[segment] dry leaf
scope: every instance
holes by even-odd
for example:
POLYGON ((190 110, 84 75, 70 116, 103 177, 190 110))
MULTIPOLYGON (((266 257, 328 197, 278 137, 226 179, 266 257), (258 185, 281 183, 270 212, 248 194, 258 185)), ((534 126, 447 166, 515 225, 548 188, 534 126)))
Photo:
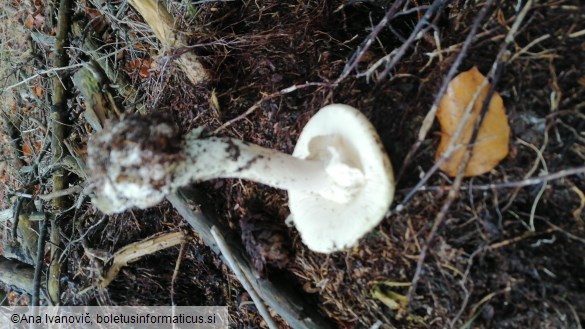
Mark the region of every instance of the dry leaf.
MULTIPOLYGON (((472 152, 472 156, 464 172, 464 176, 474 176, 483 174, 494 168, 509 152, 510 129, 502 99, 496 91, 491 98, 488 109, 478 133, 472 152)), ((435 156, 437 162, 447 150, 469 103, 473 100, 475 94, 479 89, 485 78, 475 66, 470 70, 459 74, 450 82, 446 93, 440 101, 437 113, 437 117, 441 127, 441 140, 435 156)), ((466 146, 470 141, 474 127, 482 108, 483 103, 490 88, 489 83, 484 86, 473 105, 472 113, 463 128, 462 132, 455 145, 456 149, 448 160, 441 165, 441 170, 450 176, 456 176, 466 150, 466 146)))
POLYGON ((139 72, 139 76, 143 78, 148 78, 150 73, 149 72, 149 68, 146 66, 141 66, 139 72))
POLYGON ((134 59, 129 61, 128 61, 125 67, 125 70, 130 74, 132 74, 137 71, 140 77, 145 79, 149 77, 150 73, 150 69, 152 65, 152 61, 148 59, 134 59))
POLYGON ((34 156, 32 155, 37 154, 40 152, 41 146, 42 146, 40 141, 34 141, 34 143, 26 139, 22 146, 22 152, 24 156, 29 157, 34 156))
POLYGON ((28 29, 32 29, 34 23, 34 19, 32 15, 28 14, 24 22, 24 26, 28 29))
POLYGON ((395 289, 402 287, 409 287, 411 283, 401 282, 395 282, 387 281, 385 282, 378 282, 374 284, 370 292, 372 297, 382 302, 392 310, 396 311, 397 310, 404 309, 408 306, 409 302, 408 298, 406 296, 396 292, 395 289))
POLYGON ((32 88, 32 92, 38 97, 43 97, 44 95, 44 89, 42 87, 38 86, 33 86, 32 88))

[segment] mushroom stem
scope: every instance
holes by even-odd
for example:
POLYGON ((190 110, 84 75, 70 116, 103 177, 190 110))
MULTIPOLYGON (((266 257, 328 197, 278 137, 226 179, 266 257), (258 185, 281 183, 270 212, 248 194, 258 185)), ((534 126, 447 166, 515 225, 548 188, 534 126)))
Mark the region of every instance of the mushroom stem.
POLYGON ((177 175, 173 185, 179 187, 195 181, 203 181, 218 178, 239 178, 264 184, 273 187, 290 191, 292 190, 310 194, 317 194, 330 200, 342 203, 348 202, 359 189, 361 183, 359 179, 354 179, 348 185, 347 178, 335 179, 329 174, 327 169, 333 164, 338 168, 344 168, 348 175, 363 177, 357 168, 352 168, 349 164, 341 163, 333 154, 329 163, 317 160, 300 159, 284 153, 241 141, 236 139, 212 137, 203 139, 188 138, 185 145, 186 160, 176 168, 177 175))
POLYGON ((375 129, 363 114, 351 106, 334 103, 321 109, 308 121, 300 135, 293 156, 231 138, 201 137, 199 128, 185 136, 181 135, 178 128, 164 120, 164 116, 129 117, 97 133, 88 145, 88 166, 94 193, 92 203, 104 213, 120 212, 132 207, 147 208, 155 205, 181 187, 192 183, 219 178, 240 178, 287 190, 291 217, 303 240, 311 250, 328 253, 352 246, 383 219, 391 203, 394 191, 394 181, 391 164, 375 129))

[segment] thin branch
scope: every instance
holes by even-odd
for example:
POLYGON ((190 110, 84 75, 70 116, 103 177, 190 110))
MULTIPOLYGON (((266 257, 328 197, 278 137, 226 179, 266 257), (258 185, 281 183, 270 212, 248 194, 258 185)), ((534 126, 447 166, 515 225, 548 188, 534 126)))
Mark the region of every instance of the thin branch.
POLYGON ((560 230, 560 228, 554 227, 553 227, 544 231, 538 232, 533 232, 529 231, 519 236, 509 239, 497 242, 490 245, 487 247, 491 250, 493 250, 508 246, 526 239, 531 238, 542 235, 549 234, 556 231, 560 230))
MULTIPOLYGON (((537 185, 570 176, 574 175, 585 174, 585 166, 567 169, 566 169, 550 174, 530 178, 519 181, 506 182, 500 183, 482 184, 467 186, 461 186, 459 190, 472 190, 483 191, 499 189, 517 188, 537 185)), ((451 190, 454 186, 424 186, 416 190, 421 191, 437 191, 442 192, 451 190)), ((413 188, 403 189, 399 191, 405 193, 410 192, 416 189, 414 186, 413 188)))
MULTIPOLYGON (((445 0, 435 0, 425 13, 423 17, 418 22, 406 41, 399 47, 393 56, 389 55, 382 59, 380 59, 386 62, 385 68, 378 77, 378 81, 385 78, 398 62, 406 53, 407 50, 414 41, 418 36, 419 34, 424 33, 433 26, 429 22, 434 15, 441 10, 441 9, 445 4, 445 0), (388 58, 391 57, 391 58, 388 62, 388 58)), ((374 64, 371 69, 367 70, 370 72, 376 68, 376 64, 374 64)))
POLYGON ((313 86, 328 87, 334 86, 335 84, 324 83, 316 82, 308 82, 303 84, 290 86, 279 91, 271 94, 264 97, 258 101, 247 110, 243 113, 236 117, 228 121, 222 125, 218 128, 214 130, 213 134, 215 134, 236 122, 243 119, 253 113, 257 109, 259 108, 262 103, 266 101, 274 98, 283 96, 286 94, 302 89, 313 86))
POLYGON ((54 199, 73 194, 79 193, 83 191, 84 187, 79 185, 76 185, 71 187, 46 194, 42 195, 39 195, 39 199, 46 201, 54 199))
POLYGON ((176 306, 175 299, 174 301, 175 293, 175 284, 178 277, 178 275, 181 263, 186 251, 187 245, 187 244, 184 240, 181 244, 179 254, 177 257, 177 259, 172 277, 171 284, 171 302, 172 306, 176 306))
POLYGON ((22 197, 18 197, 17 201, 14 206, 13 214, 12 231, 12 237, 14 241, 16 241, 18 236, 18 227, 20 216, 21 211, 23 206, 24 198, 22 197))
MULTIPOLYGON (((59 72, 53 79, 53 88, 51 112, 50 114, 52 159, 53 163, 59 162, 64 155, 63 141, 66 137, 64 121, 67 116, 66 112, 67 106, 66 90, 63 84, 64 76, 59 72)), ((66 49, 70 29, 72 0, 61 0, 59 4, 58 28, 55 45, 55 55, 54 68, 60 68, 67 66, 69 60, 66 49)), ((60 294, 59 279, 61 271, 59 260, 60 256, 60 250, 59 246, 60 242, 59 228, 57 224, 56 219, 52 219, 50 236, 51 246, 51 262, 49 270, 48 292, 52 302, 57 305, 59 304, 60 294)), ((53 185, 53 192, 58 191, 66 188, 68 184, 64 170, 60 169, 55 172, 52 177, 53 185)), ((58 211, 65 209, 67 200, 64 196, 53 199, 53 208, 58 211)))
POLYGON ((45 213, 45 218, 42 224, 40 229, 37 250, 37 256, 34 273, 33 281, 32 304, 34 306, 40 306, 40 300, 39 296, 40 294, 41 280, 42 270, 44 266, 45 247, 48 228, 49 222, 49 217, 45 213))
POLYGON ((366 39, 362 42, 363 48, 359 49, 355 55, 349 60, 340 76, 337 79, 334 84, 338 84, 349 75, 352 70, 354 70, 363 57, 374 42, 378 35, 382 30, 390 21, 395 15, 398 10, 404 2, 404 0, 398 0, 400 1, 395 1, 393 5, 389 8, 382 20, 376 25, 366 39))
POLYGON ((254 302, 260 314, 270 329, 278 329, 279 327, 268 311, 262 300, 244 274, 242 270, 234 258, 229 249, 223 236, 219 231, 216 226, 211 227, 211 232, 217 244, 228 265, 236 276, 243 287, 247 291, 254 302))
MULTIPOLYGON (((233 258, 256 292, 268 305, 272 309, 282 317, 291 327, 301 329, 325 329, 332 328, 331 324, 314 307, 307 305, 297 290, 291 288, 291 284, 284 278, 280 278, 276 281, 265 278, 260 278, 256 275, 250 260, 241 250, 245 250, 239 239, 228 239, 227 245, 233 258)), ((210 249, 219 255, 220 250, 210 229, 215 226, 216 230, 221 229, 217 225, 217 221, 212 214, 205 215, 197 204, 197 191, 184 188, 166 197, 182 216, 210 249)))

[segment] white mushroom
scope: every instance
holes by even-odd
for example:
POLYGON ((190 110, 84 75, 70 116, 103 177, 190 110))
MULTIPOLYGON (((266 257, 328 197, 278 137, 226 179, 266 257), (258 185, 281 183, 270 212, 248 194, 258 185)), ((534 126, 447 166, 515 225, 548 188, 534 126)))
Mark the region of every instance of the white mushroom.
POLYGON ((323 108, 312 117, 302 132, 292 156, 287 154, 231 138, 213 137, 201 138, 199 131, 194 131, 182 138, 173 126, 161 120, 155 123, 150 119, 136 117, 125 120, 96 134, 88 147, 90 173, 96 190, 92 202, 102 211, 108 213, 120 212, 135 206, 145 208, 156 205, 168 194, 189 183, 218 178, 240 178, 287 190, 292 219, 304 242, 310 249, 320 252, 333 252, 352 246, 383 219, 393 198, 394 182, 392 167, 375 130, 364 115, 348 105, 334 104, 323 108))

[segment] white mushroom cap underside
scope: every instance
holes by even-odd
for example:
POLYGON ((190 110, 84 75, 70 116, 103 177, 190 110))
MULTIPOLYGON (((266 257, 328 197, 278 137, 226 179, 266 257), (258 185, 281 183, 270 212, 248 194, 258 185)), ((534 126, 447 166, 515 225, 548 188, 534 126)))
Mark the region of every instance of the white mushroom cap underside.
POLYGON ((336 136, 347 149, 342 151, 348 162, 362 170, 365 177, 365 184, 349 202, 341 203, 326 199, 318 195, 305 193, 293 190, 289 191, 289 205, 293 221, 301 236, 304 243, 313 251, 328 253, 341 250, 355 245, 360 238, 377 226, 384 217, 389 208, 393 198, 395 181, 391 164, 375 129, 363 114, 351 106, 340 104, 332 104, 323 108, 312 117, 301 133, 293 154, 296 158, 316 160, 316 154, 325 153, 322 149, 327 147, 324 143, 316 142, 315 138, 323 140, 336 136))

